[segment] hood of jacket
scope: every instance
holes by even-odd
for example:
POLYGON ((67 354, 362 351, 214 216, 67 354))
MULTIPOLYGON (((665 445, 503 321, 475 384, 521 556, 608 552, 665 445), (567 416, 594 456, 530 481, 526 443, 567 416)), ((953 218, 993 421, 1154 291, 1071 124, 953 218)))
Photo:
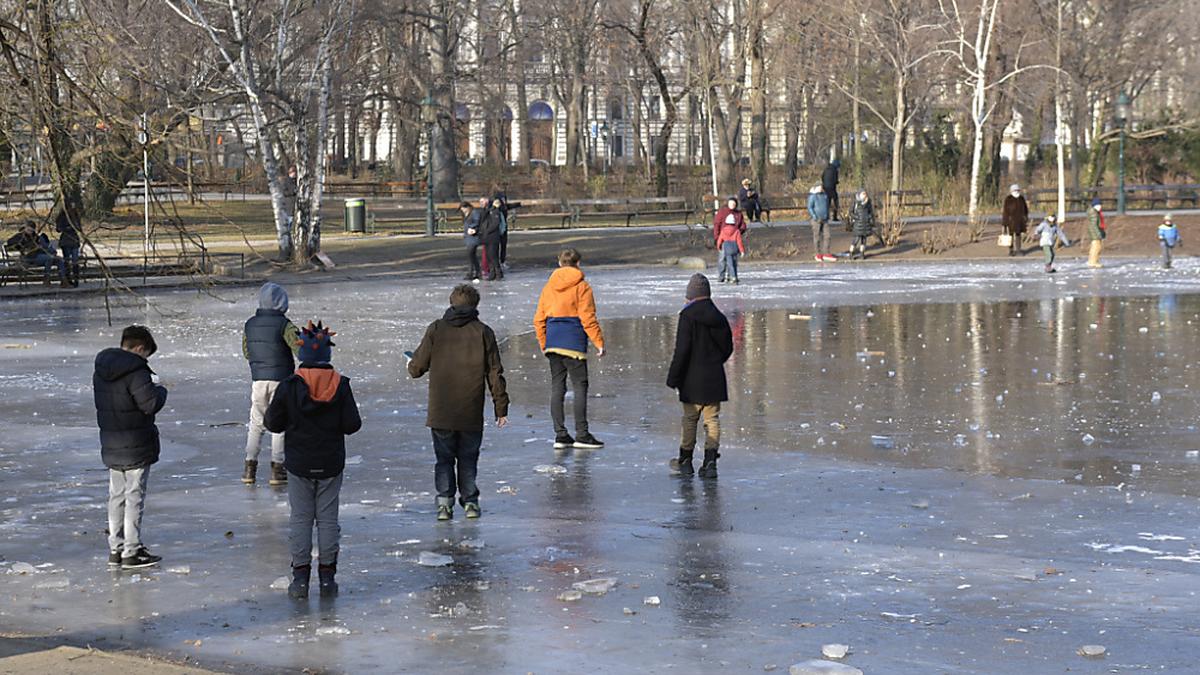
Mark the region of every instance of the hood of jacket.
POLYGON ((478 319, 479 313, 477 309, 468 307, 450 306, 443 315, 443 320, 456 327, 461 327, 469 323, 478 319))
POLYGON ((304 382, 307 387, 307 397, 299 403, 302 410, 311 402, 322 404, 330 403, 335 400, 341 383, 341 375, 329 364, 303 364, 296 373, 304 382))
POLYGON ((559 268, 553 272, 548 282, 549 287, 555 292, 560 293, 567 291, 581 283, 585 279, 584 274, 580 268, 569 266, 559 268))
POLYGON ((120 348, 107 348, 98 353, 95 360, 95 374, 105 381, 112 382, 118 380, 135 371, 143 368, 150 370, 147 360, 139 355, 120 348))
POLYGON ((716 307, 711 298, 698 298, 688 303, 681 312, 696 321, 707 326, 720 327, 726 320, 722 313, 716 307))
POLYGON ((266 282, 261 288, 259 294, 259 309, 266 309, 275 310, 283 313, 287 313, 289 302, 286 290, 281 286, 272 282, 266 282))

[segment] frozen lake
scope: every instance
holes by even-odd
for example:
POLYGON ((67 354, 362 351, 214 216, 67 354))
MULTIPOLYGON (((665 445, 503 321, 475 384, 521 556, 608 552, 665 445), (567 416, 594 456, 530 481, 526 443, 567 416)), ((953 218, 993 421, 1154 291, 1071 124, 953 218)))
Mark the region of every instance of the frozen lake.
POLYGON ((96 300, 0 302, 0 421, 0 631, 46 635, 106 649, 137 648, 246 672, 310 668, 342 672, 756 672, 818 657, 824 643, 850 644, 849 663, 869 673, 1191 672, 1200 653, 1195 591, 1200 575, 1196 352, 1200 349, 1200 266, 1186 258, 1170 273, 1127 260, 1095 273, 1069 266, 1050 278, 1032 258, 1019 263, 840 265, 827 268, 746 265, 741 287, 714 286, 716 301, 732 319, 737 349, 728 367, 732 399, 724 408, 721 477, 713 484, 670 476, 664 464, 678 446, 678 403, 663 383, 687 272, 626 267, 590 271, 611 354, 592 364, 592 425, 605 450, 554 452, 546 405, 547 369, 527 331, 544 271, 517 271, 504 283, 483 287, 482 317, 501 334, 513 408, 511 428, 486 432, 480 467, 483 519, 434 522, 431 441, 422 423, 426 382, 407 380, 402 355, 442 311, 454 276, 384 279, 290 286, 292 320, 323 319, 340 332, 333 362, 353 380, 365 427, 347 442, 351 460, 342 494, 341 597, 293 602, 270 584, 287 573, 286 496, 273 488, 239 484, 249 387, 240 349, 240 325, 253 311, 256 289, 165 292, 116 308, 110 329, 96 300), (159 419, 164 457, 151 473, 144 537, 165 564, 136 574, 107 571, 103 535, 106 474, 99 460, 90 386, 92 356, 132 321, 150 324, 161 346, 152 363, 172 393, 159 419), (618 579, 612 591, 570 603, 557 599, 576 582, 602 577, 618 579), (450 555, 454 563, 433 569, 416 564, 422 551, 450 555), (1075 655, 1084 643, 1107 646, 1103 661, 1075 655), (10 573, 18 561, 34 565, 34 574, 10 573), (545 464, 562 466, 564 474, 536 473, 545 464))

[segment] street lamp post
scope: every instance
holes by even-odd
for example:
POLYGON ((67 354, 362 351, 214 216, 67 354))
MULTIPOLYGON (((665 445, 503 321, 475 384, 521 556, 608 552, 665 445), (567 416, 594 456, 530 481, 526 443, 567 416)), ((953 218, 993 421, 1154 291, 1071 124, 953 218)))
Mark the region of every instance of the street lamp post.
POLYGON ((1115 112, 1116 119, 1119 129, 1119 155, 1118 178, 1117 209, 1119 214, 1124 215, 1126 211, 1126 202, 1125 185, 1126 177, 1125 154, 1126 133, 1130 115, 1131 98, 1122 90, 1118 95, 1115 112))
POLYGON ((434 176, 433 167, 434 145, 434 127, 437 121, 437 107, 431 95, 421 101, 422 120, 426 124, 427 134, 427 193, 425 235, 431 237, 435 236, 436 228, 434 208, 434 189, 433 184, 434 176))

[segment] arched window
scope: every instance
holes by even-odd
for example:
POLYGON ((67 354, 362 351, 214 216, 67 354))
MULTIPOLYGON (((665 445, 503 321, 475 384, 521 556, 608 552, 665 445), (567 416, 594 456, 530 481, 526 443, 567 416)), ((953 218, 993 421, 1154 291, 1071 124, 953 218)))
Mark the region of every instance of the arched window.
POLYGON ((530 145, 528 154, 530 159, 543 161, 551 164, 555 161, 553 156, 555 125, 554 109, 544 101, 536 101, 530 105, 528 112, 529 125, 529 141, 530 145))

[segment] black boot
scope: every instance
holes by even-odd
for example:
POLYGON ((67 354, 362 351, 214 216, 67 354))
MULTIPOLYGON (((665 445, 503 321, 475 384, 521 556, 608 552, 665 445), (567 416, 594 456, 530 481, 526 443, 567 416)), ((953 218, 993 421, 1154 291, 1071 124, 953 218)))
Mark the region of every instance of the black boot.
POLYGON ((717 478, 717 458, 720 456, 717 449, 705 449, 703 462, 698 474, 702 478, 717 478))
POLYGON ((293 579, 288 588, 289 597, 296 599, 304 599, 308 597, 310 581, 311 565, 301 565, 292 568, 293 574, 293 579))
POLYGON ((318 565, 320 597, 324 598, 335 597, 338 593, 338 587, 335 581, 336 568, 336 564, 331 565, 318 565))
POLYGON ((244 460, 244 472, 241 480, 245 484, 254 484, 256 481, 256 475, 258 463, 256 460, 244 460))
POLYGON ((693 450, 689 449, 680 448, 678 458, 674 458, 670 460, 669 465, 672 471, 681 475, 689 476, 694 473, 693 458, 693 450))

